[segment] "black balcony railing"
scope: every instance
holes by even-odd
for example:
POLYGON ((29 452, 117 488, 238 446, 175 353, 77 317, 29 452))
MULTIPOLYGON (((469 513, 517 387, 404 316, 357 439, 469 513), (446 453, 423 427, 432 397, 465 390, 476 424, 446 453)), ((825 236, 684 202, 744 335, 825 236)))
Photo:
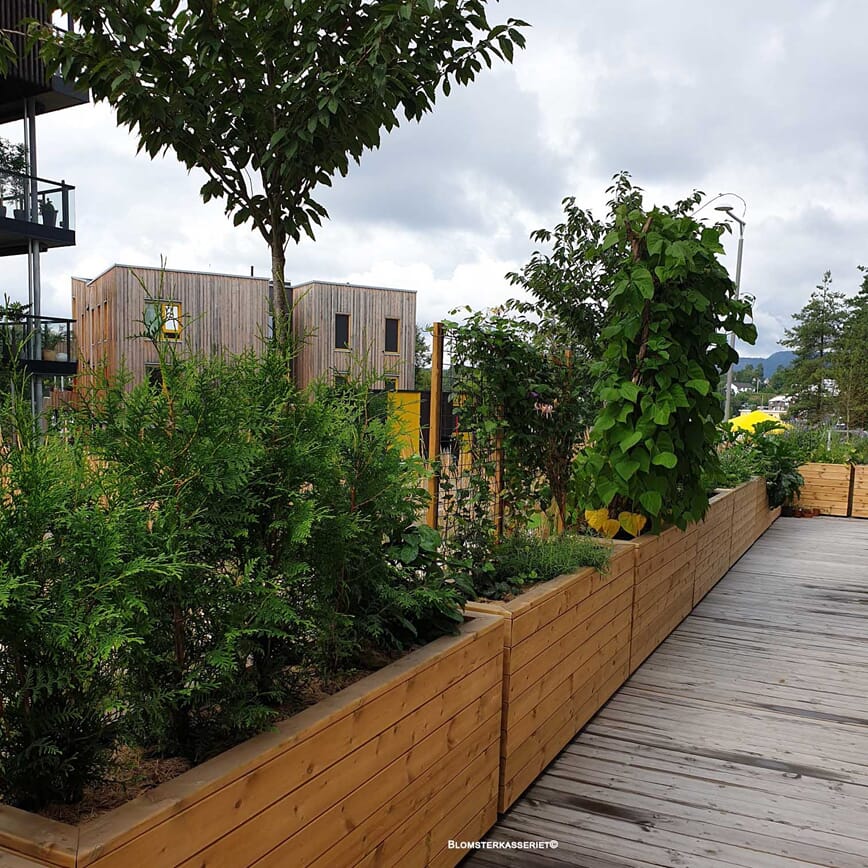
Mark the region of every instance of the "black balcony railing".
POLYGON ((73 30, 71 18, 52 14, 48 4, 40 0, 4 0, 0 5, 0 29, 11 41, 15 57, 0 80, 0 124, 24 117, 24 99, 35 98, 35 110, 38 114, 87 103, 89 93, 77 90, 73 84, 63 79, 60 74, 49 74, 41 57, 38 42, 34 44, 27 39, 27 21, 36 21, 63 33, 65 23, 69 30, 73 30))
POLYGON ((52 181, 14 172, 0 170, 0 218, 12 219, 24 223, 38 224, 46 228, 74 231, 74 206, 75 188, 63 182, 52 181))
POLYGON ((77 371, 77 355, 74 331, 75 320, 55 317, 22 315, 21 316, 0 318, 0 359, 8 365, 26 368, 30 373, 73 376, 77 371))

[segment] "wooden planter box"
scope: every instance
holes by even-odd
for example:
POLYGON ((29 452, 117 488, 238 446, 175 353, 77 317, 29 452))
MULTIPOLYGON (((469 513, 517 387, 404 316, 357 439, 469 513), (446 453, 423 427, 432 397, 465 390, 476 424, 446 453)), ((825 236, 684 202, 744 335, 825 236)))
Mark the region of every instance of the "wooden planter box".
POLYGON ((630 542, 616 542, 616 546, 633 549, 635 558, 635 585, 632 620, 632 633, 630 659, 630 673, 634 672, 645 659, 672 631, 693 608, 694 579, 697 560, 698 525, 692 525, 683 531, 674 527, 666 529, 658 535, 647 535, 630 542))
POLYGON ((0 807, 0 864, 20 867, 37 865, 112 868, 183 866, 332 866, 356 864, 455 865, 465 853, 447 848, 448 840, 474 840, 483 835, 496 819, 502 695, 503 620, 479 613, 464 623, 458 636, 440 638, 288 720, 117 809, 77 827, 51 821, 12 808, 0 807))
POLYGON ((863 518, 868 518, 868 466, 864 465, 857 465, 853 468, 852 487, 852 509, 851 513, 852 517, 863 518))
MULTIPOLYGON (((851 480, 851 465, 812 463, 800 466, 799 471, 804 478, 805 483, 794 505, 805 508, 818 509, 820 514, 847 517, 851 480)), ((854 491, 854 515, 856 505, 854 491)))
POLYGON ((469 603, 468 610, 498 614, 505 619, 505 644, 501 763, 498 809, 504 812, 628 677, 634 558, 632 547, 615 550, 605 574, 587 567, 536 586, 508 603, 469 603))
POLYGON ((692 604, 694 608, 726 573, 730 566, 730 559, 735 498, 733 490, 729 489, 717 493, 711 498, 705 518, 698 524, 697 552, 692 604))
POLYGON ((766 487, 764 479, 757 477, 735 488, 731 496, 735 498, 733 504, 732 539, 730 555, 730 566, 736 563, 761 535, 767 527, 768 515, 766 487))

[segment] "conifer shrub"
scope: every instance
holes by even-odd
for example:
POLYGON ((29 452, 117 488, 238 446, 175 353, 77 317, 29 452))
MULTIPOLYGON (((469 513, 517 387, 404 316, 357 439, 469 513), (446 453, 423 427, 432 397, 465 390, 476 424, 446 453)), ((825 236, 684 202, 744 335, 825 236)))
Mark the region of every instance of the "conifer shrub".
POLYGON ((123 722, 126 699, 120 685, 124 664, 144 640, 136 625, 145 605, 139 589, 163 581, 175 570, 170 558, 150 556, 140 545, 147 533, 145 513, 110 487, 77 442, 55 433, 39 437, 22 388, 0 410, 0 638, 0 800, 24 807, 37 807, 50 801, 69 802, 79 799, 85 785, 97 776, 112 752, 123 722))

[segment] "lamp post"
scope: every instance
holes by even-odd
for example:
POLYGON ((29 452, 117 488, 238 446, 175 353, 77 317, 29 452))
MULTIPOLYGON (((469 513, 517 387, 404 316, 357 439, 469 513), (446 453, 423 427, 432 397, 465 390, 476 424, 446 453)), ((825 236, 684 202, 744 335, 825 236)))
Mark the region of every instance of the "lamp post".
MULTIPOLYGON (((734 214, 732 206, 718 206, 714 210, 725 212, 739 224, 739 234, 737 254, 735 285, 735 299, 739 299, 744 233, 745 221, 734 214)), ((724 421, 728 421, 731 416, 731 401, 733 377, 733 367, 730 366, 727 373, 724 415, 724 421)), ((730 331, 729 344, 733 349, 735 345, 735 333, 730 331)))

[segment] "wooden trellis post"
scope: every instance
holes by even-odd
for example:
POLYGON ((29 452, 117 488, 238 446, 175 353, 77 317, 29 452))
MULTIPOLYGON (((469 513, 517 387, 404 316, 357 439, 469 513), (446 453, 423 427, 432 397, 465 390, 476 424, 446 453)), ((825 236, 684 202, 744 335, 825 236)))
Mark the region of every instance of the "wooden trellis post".
POLYGON ((430 408, 428 450, 429 467, 432 471, 428 482, 430 499, 428 507, 427 524, 437 530, 439 521, 440 473, 440 451, 442 403, 443 359, 444 337, 442 322, 434 322, 432 333, 432 364, 430 394, 430 408))

